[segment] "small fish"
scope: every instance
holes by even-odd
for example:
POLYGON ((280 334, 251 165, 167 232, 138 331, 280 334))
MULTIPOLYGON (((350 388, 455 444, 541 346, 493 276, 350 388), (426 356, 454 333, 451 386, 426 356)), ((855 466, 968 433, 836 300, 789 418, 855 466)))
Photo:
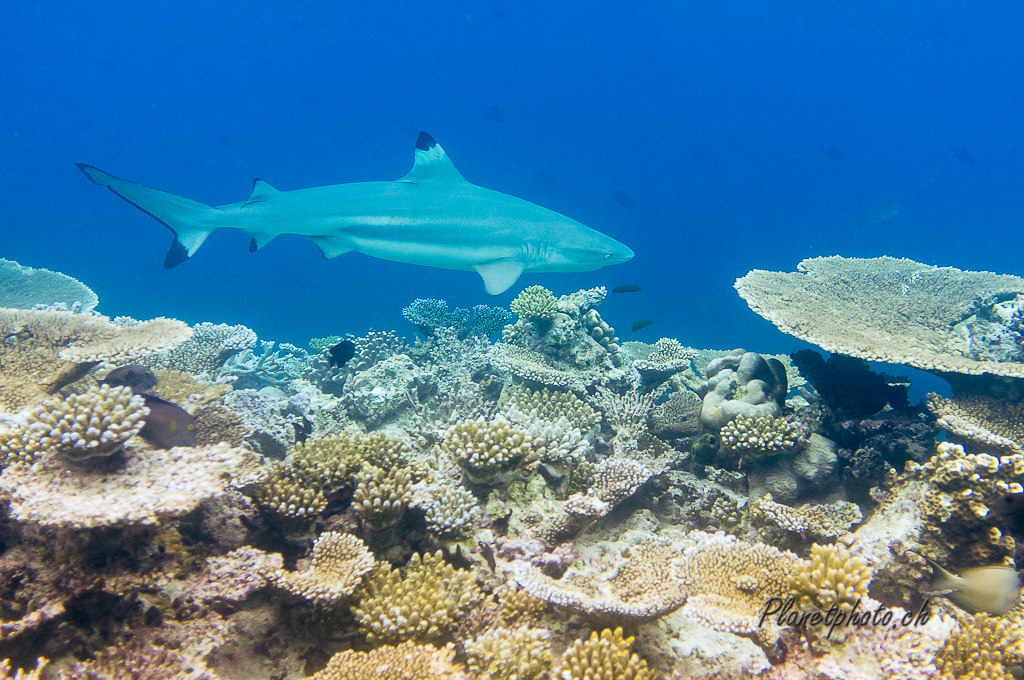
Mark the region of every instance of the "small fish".
POLYGON ((344 340, 328 348, 330 366, 338 368, 344 367, 348 361, 354 357, 356 348, 355 344, 349 340, 344 340))
POLYGON ((1001 522, 1001 528, 1005 528, 1009 533, 1024 537, 1024 493, 1007 493, 988 503, 990 510, 1001 522))
POLYGON ((974 164, 975 160, 974 156, 965 148, 959 148, 954 152, 957 159, 965 164, 974 164))
POLYGON ((630 327, 633 332, 635 332, 639 330, 647 327, 653 324, 653 321, 649 319, 640 319, 633 322, 630 327))
POLYGON ((146 417, 144 425, 138 434, 149 443, 157 448, 168 449, 178 446, 193 447, 197 445, 197 440, 195 422, 191 415, 179 406, 171 402, 146 394, 144 397, 146 405, 150 410, 150 414, 146 417))
POLYGON ((631 209, 636 207, 636 203, 629 195, 622 191, 616 191, 612 193, 615 198, 623 207, 631 209))
POLYGON ((616 294, 621 293, 629 293, 638 292, 642 290, 641 286, 634 284, 624 284, 613 288, 611 292, 616 294))
POLYGON ((1015 568, 1010 566, 998 565, 964 568, 957 574, 952 573, 926 557, 922 556, 933 568, 932 580, 925 594, 944 596, 961 608, 970 613, 986 613, 992 615, 1003 615, 1020 602, 1021 588, 1020 578, 1015 568))
POLYGON ((148 367, 136 364, 132 364, 113 369, 102 381, 105 384, 116 386, 126 386, 130 388, 137 394, 145 394, 158 384, 157 378, 148 367))

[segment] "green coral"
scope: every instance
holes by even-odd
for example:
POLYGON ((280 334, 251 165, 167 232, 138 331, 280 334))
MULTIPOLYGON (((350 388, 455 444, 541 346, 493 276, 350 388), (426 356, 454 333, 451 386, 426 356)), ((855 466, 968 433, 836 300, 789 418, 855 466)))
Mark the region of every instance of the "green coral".
POLYGON ((414 554, 404 569, 391 569, 386 565, 378 565, 364 580, 363 593, 358 606, 352 610, 358 622, 370 642, 396 642, 404 640, 435 641, 448 635, 456 622, 470 606, 482 598, 471 572, 457 569, 445 562, 441 551, 432 554, 414 554))
POLYGON ((510 304, 511 311, 521 317, 533 321, 543 321, 553 319, 558 311, 558 301, 550 290, 538 285, 526 287, 510 304))

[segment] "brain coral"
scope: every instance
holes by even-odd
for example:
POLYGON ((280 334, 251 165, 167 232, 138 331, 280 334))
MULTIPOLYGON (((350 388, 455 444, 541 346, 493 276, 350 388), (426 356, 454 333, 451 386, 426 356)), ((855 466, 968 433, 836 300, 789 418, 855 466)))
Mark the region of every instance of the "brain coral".
POLYGON ((831 351, 868 360, 909 365, 924 369, 969 374, 990 374, 1024 378, 1024 363, 971 359, 969 332, 957 330, 977 311, 978 302, 1024 292, 1024 279, 1012 276, 939 267, 888 257, 864 259, 835 257, 808 258, 798 264, 796 274, 755 270, 737 280, 734 287, 753 310, 776 325, 780 330, 831 351))

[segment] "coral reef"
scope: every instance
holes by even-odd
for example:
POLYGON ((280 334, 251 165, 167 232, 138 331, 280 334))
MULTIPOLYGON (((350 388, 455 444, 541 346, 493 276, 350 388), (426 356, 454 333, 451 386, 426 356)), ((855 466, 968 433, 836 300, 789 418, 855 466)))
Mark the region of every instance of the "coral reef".
POLYGON ((451 649, 440 649, 427 645, 419 645, 405 641, 397 646, 385 645, 368 652, 343 651, 333 656, 324 669, 311 676, 311 680, 458 680, 464 677, 459 667, 451 661, 454 654, 451 649))
POLYGON ((938 668, 940 680, 1012 680, 1024 665, 1024 626, 1020 623, 981 614, 976 616, 963 618, 943 647, 937 651, 935 662, 938 668))
POLYGON ((489 422, 483 418, 472 421, 454 423, 446 433, 441 447, 465 472, 469 479, 478 484, 498 484, 507 482, 520 465, 533 451, 532 441, 526 433, 513 427, 502 417, 489 422))
POLYGON ((371 571, 375 564, 375 559, 365 544, 355 536, 334 532, 326 532, 318 537, 314 543, 309 567, 302 571, 292 572, 279 569, 268 575, 270 581, 276 586, 319 605, 328 606, 352 595, 361 582, 364 575, 371 571))
POLYGON ((181 371, 191 374, 213 378, 224 364, 233 356, 247 350, 251 350, 257 343, 257 336, 252 330, 242 325, 213 324, 206 321, 193 326, 191 337, 171 350, 147 357, 139 362, 151 367, 181 371))
POLYGON ((633 637, 623 638, 622 628, 611 630, 606 628, 599 633, 593 632, 588 640, 575 642, 565 653, 562 658, 563 676, 566 680, 649 680, 652 676, 647 667, 647 663, 632 651, 633 637))
POLYGON ((775 543, 772 530, 776 529, 797 534, 804 539, 833 539, 848 533, 852 527, 863 521, 863 514, 856 504, 846 501, 838 501, 828 504, 809 504, 795 508, 775 502, 769 493, 762 498, 751 502, 752 518, 761 531, 762 537, 771 543, 775 543))
POLYGON ((699 391, 703 398, 700 420, 705 428, 717 432, 727 423, 740 415, 756 417, 778 417, 788 389, 785 367, 776 359, 765 359, 757 353, 736 350, 728 355, 712 360, 706 368, 707 381, 699 391))
POLYGON ((445 538, 460 539, 473 532, 482 515, 482 511, 472 493, 460 487, 449 485, 438 485, 431 492, 431 500, 425 516, 428 527, 435 535, 445 538))
POLYGON ((551 635, 548 630, 523 627, 494 629, 464 644, 469 659, 468 668, 480 680, 541 680, 549 675, 553 660, 551 649, 551 635))
POLYGON ((827 612, 833 605, 841 611, 849 611, 860 601, 866 601, 868 588, 872 578, 872 570, 863 558, 852 556, 846 548, 838 544, 828 545, 813 544, 811 550, 811 559, 803 561, 790 576, 789 583, 790 592, 795 598, 800 609, 827 612))
POLYGON ((0 308, 21 309, 31 309, 37 306, 62 305, 74 312, 90 312, 98 303, 98 297, 88 286, 72 277, 61 273, 41 268, 28 267, 13 261, 0 258, 0 308))
POLYGON ((791 451, 799 441, 800 433, 794 424, 781 417, 740 415, 720 428, 719 435, 722 449, 730 450, 742 454, 744 458, 753 459, 775 455, 791 451))
POLYGON ((553 320, 558 310, 558 301, 550 290, 538 285, 526 287, 509 305, 512 312, 521 318, 535 322, 553 320))

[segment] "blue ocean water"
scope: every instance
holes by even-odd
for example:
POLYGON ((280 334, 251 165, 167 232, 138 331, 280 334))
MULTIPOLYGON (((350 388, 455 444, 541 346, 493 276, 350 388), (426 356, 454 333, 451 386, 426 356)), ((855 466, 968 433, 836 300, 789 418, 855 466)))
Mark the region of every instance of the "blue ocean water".
POLYGON ((377 2, 217 3, 183 0, 173 3, 17 3, 5 9, 5 39, 0 42, 4 103, 0 120, 0 257, 77 276, 98 292, 104 314, 247 324, 263 338, 304 344, 310 336, 391 328, 412 335, 401 308, 417 297, 435 297, 460 306, 507 303, 524 285, 543 284, 559 294, 597 285, 640 284, 641 293, 610 296, 600 311, 625 340, 673 336, 692 346, 779 352, 804 347, 749 311, 731 285, 751 268, 791 271, 804 257, 894 255, 928 263, 1023 275, 1024 63, 1024 4, 1018 2, 706 3, 377 2), (307 239, 285 235, 253 255, 242 232, 217 231, 191 260, 170 271, 161 266, 172 236, 162 225, 86 180, 71 163, 86 162, 128 179, 217 205, 244 199, 255 175, 282 189, 401 177, 408 170, 417 132, 429 130, 469 181, 553 208, 631 246, 637 257, 627 264, 581 274, 525 275, 509 293, 491 299, 475 274, 411 266, 351 254, 326 262, 307 239), (628 325, 640 317, 655 323, 634 334, 628 325))

